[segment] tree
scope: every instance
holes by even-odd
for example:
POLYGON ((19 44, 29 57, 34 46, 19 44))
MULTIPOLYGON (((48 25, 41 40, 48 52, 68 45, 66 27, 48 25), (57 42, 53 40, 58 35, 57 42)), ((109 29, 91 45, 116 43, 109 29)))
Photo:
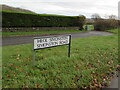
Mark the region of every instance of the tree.
POLYGON ((96 13, 92 15, 91 18, 95 21, 102 18, 101 17, 99 14, 96 13))
POLYGON ((117 19, 117 16, 115 15, 111 15, 110 14, 109 19, 117 19))
POLYGON ((83 30, 83 24, 84 26, 86 19, 85 21, 86 17, 82 15, 79 15, 78 18, 79 30, 83 30), (81 17, 82 17, 82 18, 81 19, 81 17))

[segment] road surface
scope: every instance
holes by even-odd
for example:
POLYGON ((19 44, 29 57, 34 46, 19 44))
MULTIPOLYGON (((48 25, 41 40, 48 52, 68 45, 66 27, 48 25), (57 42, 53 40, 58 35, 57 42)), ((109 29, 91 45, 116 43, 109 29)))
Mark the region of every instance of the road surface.
MULTIPOLYGON (((23 44, 32 43, 33 43, 33 37, 39 37, 42 35, 36 35, 32 36, 19 36, 7 37, 3 37, 2 40, 2 45, 1 46, 15 45, 23 44)), ((85 32, 79 33, 81 32, 73 33, 66 33, 69 34, 73 35, 72 36, 72 39, 77 38, 91 37, 96 36, 101 36, 108 35, 112 35, 112 33, 105 32, 93 31, 87 31, 89 32, 85 32)), ((62 34, 62 35, 66 35, 66 34, 62 34)))

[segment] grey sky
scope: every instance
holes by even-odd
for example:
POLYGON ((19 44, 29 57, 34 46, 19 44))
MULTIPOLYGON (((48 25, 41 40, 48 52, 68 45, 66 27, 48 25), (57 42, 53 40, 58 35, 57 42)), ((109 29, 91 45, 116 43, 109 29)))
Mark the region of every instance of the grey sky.
POLYGON ((1 1, 1 4, 6 4, 11 6, 18 7, 31 10, 38 13, 43 14, 43 13, 50 14, 68 15, 74 15, 76 16, 80 14, 81 15, 85 15, 87 17, 91 17, 92 14, 97 13, 102 17, 104 18, 107 15, 112 15, 110 14, 118 15, 118 4, 119 0, 18 0, 20 1, 16 0, 5 0, 1 1))

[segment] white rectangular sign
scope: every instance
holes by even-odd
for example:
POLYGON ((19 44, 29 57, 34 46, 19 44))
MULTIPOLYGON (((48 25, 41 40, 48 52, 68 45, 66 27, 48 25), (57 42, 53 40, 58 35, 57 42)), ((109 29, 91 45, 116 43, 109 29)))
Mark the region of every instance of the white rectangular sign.
POLYGON ((34 49, 38 49, 51 47, 63 45, 66 45, 70 43, 70 35, 67 35, 63 36, 57 36, 43 37, 38 37, 34 38, 34 49))

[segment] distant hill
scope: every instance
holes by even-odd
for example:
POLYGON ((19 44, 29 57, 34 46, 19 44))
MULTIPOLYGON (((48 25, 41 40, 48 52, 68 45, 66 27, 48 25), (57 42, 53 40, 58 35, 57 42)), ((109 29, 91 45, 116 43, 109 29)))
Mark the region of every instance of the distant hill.
POLYGON ((2 10, 9 11, 21 12, 32 13, 36 13, 34 12, 26 9, 18 8, 14 7, 2 4, 3 5, 0 5, 1 8, 2 6, 2 10))

